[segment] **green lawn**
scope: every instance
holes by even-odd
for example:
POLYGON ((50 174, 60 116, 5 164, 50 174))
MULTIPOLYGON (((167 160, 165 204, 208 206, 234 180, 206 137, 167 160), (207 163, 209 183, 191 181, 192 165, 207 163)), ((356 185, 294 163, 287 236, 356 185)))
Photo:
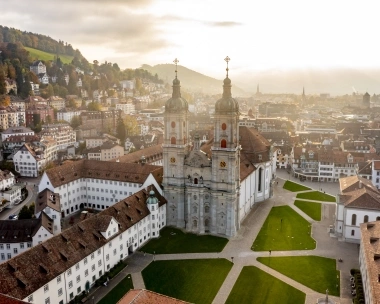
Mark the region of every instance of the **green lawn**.
POLYGON ((244 266, 225 304, 233 304, 237 303, 240 304, 275 304, 279 303, 286 304, 301 304, 305 303, 306 294, 300 291, 254 266, 244 266))
POLYGON ((313 219, 317 221, 320 221, 321 219, 321 208, 322 204, 320 203, 310 202, 295 200, 294 205, 297 207, 313 219))
MULTIPOLYGON (((32 48, 28 47, 24 47, 29 53, 30 57, 34 60, 41 60, 45 61, 50 60, 54 60, 54 56, 56 56, 56 54, 54 54, 46 52, 32 48)), ((73 56, 63 55, 59 55, 60 58, 63 63, 68 64, 72 62, 73 56)))
POLYGON ((284 184, 283 188, 290 191, 295 192, 309 190, 311 190, 311 188, 307 187, 291 181, 287 180, 284 184))
POLYGON ((260 257, 256 260, 268 266, 302 284, 320 293, 325 293, 327 288, 329 290, 329 294, 336 296, 340 296, 340 274, 338 270, 336 270, 336 260, 317 256, 301 256, 297 257, 260 257))
POLYGON ((230 270, 233 264, 225 259, 198 259, 196 260, 184 260, 162 261, 151 262, 142 272, 146 289, 179 299, 193 303, 200 303, 204 304, 212 302, 230 270))
POLYGON ((160 238, 156 239, 152 239, 139 251, 150 253, 162 254, 179 253, 190 253, 213 252, 221 252, 229 240, 225 238, 207 235, 198 235, 190 233, 185 233, 178 229, 170 227, 164 227, 160 232, 160 238))
POLYGON ((296 197, 299 198, 312 200, 323 201, 332 202, 336 202, 336 201, 335 197, 318 191, 311 191, 313 192, 299 193, 298 193, 296 197))
POLYGON ((109 292, 108 292, 106 296, 101 299, 102 300, 97 303, 100 304, 116 304, 129 290, 134 288, 133 285, 132 279, 130 274, 129 274, 118 284, 109 292))
POLYGON ((293 250, 310 250, 316 248, 315 240, 310 237, 311 228, 311 224, 302 217, 289 206, 280 206, 272 208, 260 231, 251 248, 253 251, 268 251, 270 250, 274 251, 293 250))

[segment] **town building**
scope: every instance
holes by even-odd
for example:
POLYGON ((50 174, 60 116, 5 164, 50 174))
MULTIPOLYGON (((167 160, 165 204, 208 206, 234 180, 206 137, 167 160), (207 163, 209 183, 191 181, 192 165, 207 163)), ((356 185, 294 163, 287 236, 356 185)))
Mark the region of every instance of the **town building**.
POLYGON ((114 106, 116 106, 116 110, 121 110, 123 113, 128 115, 136 113, 135 112, 135 105, 132 103, 118 103, 114 106))
POLYGON ((50 124, 42 125, 42 129, 40 133, 41 136, 49 136, 55 139, 57 143, 57 150, 64 150, 68 148, 66 147, 73 145, 76 141, 76 133, 71 126, 67 123, 59 123, 55 124, 50 124))
POLYGON ((26 120, 25 115, 25 111, 24 111, 17 107, 13 106, 8 106, 6 107, 0 106, 0 128, 4 130, 5 130, 12 127, 18 127, 24 125, 26 120))
POLYGON ((111 207, 76 224, 71 227, 5 262, 0 265, 0 293, 31 303, 60 304, 67 304, 76 296, 88 291, 95 282, 120 261, 126 258, 133 252, 152 238, 158 238, 160 229, 166 226, 166 200, 160 194, 154 186, 149 186, 150 190, 140 190, 133 195, 122 199, 111 207))
POLYGON ((363 286, 364 296, 366 303, 378 303, 380 300, 380 295, 379 276, 380 272, 378 264, 378 260, 380 255, 379 243, 380 239, 380 221, 372 221, 367 223, 362 223, 360 226, 361 239, 360 243, 359 260, 360 270, 362 281, 363 286))
POLYGON ((52 107, 45 105, 31 105, 25 110, 26 122, 26 126, 35 126, 39 124, 39 123, 48 122, 52 122, 54 119, 54 111, 52 107))
POLYGON ((4 171, 0 170, 0 198, 1 206, 2 208, 15 205, 15 204, 20 203, 22 198, 21 195, 22 186, 18 185, 16 182, 14 174, 12 172, 5 170, 4 171))
POLYGON ((28 177, 37 177, 47 165, 57 159, 57 142, 53 138, 45 136, 38 142, 26 143, 14 154, 13 159, 16 173, 17 171, 21 176, 28 177))
POLYGON ((160 187, 162 180, 162 167, 144 164, 113 162, 106 162, 94 160, 82 160, 64 164, 48 170, 42 176, 39 186, 39 193, 47 188, 60 195, 60 202, 62 210, 62 217, 84 208, 91 208, 97 210, 103 210, 111 206, 117 202, 152 184, 160 191, 160 187))
POLYGON ((50 96, 47 101, 47 105, 57 110, 61 110, 65 108, 66 104, 65 99, 62 98, 58 96, 50 96))
POLYGON ((337 205, 335 217, 334 233, 336 237, 344 241, 358 243, 360 242, 360 224, 380 220, 380 191, 373 185, 371 181, 359 176, 350 176, 339 179, 340 187, 340 192, 337 196, 337 205))
POLYGON ((4 160, 5 159, 13 159, 13 157, 14 153, 26 143, 35 143, 40 141, 40 137, 37 135, 13 135, 9 137, 2 141, 2 146, 3 150, 2 151, 4 160))
POLYGON ((239 126, 239 104, 231 95, 231 81, 228 77, 228 68, 227 76, 224 81, 222 98, 215 103, 214 126, 214 138, 200 147, 200 137, 195 135, 192 142, 189 136, 188 103, 181 97, 180 82, 176 76, 173 82, 173 90, 172 97, 165 103, 165 125, 163 151, 163 160, 164 176, 163 183, 165 196, 168 201, 168 225, 179 227, 200 234, 208 233, 223 235, 229 237, 236 235, 242 221, 257 202, 266 200, 273 195, 272 181, 275 177, 276 162, 270 143, 255 129, 244 126, 239 126))
POLYGON ((113 111, 100 111, 82 112, 81 115, 82 125, 84 125, 89 128, 93 128, 97 130, 99 132, 110 132, 112 133, 116 131, 116 126, 120 111, 116 111, 112 110, 113 111))
POLYGON ((107 161, 118 158, 124 155, 124 148, 121 146, 111 141, 107 141, 102 144, 102 145, 98 147, 92 148, 87 151, 88 159, 91 159, 103 161, 107 161))
POLYGON ((57 112, 57 120, 60 121, 65 121, 69 123, 71 123, 71 122, 74 117, 78 117, 79 118, 82 111, 80 110, 64 108, 58 111, 57 112))
POLYGON ((7 138, 14 136, 31 136, 35 135, 35 132, 29 128, 23 127, 24 126, 20 126, 18 127, 12 127, 8 128, 1 133, 1 139, 3 143, 7 138))
POLYGON ((38 75, 42 73, 46 73, 46 65, 40 60, 36 60, 38 61, 34 61, 30 67, 30 71, 31 71, 36 75, 38 75))
POLYGON ((8 220, 0 220, 0 262, 3 262, 12 258, 39 244, 53 236, 51 225, 51 220, 44 214, 36 219, 8 220))

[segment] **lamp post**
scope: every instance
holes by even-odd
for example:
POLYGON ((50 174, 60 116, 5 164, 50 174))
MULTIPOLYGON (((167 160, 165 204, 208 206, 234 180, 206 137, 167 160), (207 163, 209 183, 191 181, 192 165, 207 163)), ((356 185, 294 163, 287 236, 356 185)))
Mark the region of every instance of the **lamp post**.
POLYGON ((231 257, 232 263, 235 263, 233 261, 234 257, 231 257))

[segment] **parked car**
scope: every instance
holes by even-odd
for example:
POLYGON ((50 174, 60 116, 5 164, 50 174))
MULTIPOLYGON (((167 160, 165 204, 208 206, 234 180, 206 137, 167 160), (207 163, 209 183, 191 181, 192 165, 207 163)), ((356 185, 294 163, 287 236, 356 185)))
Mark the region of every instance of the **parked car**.
POLYGON ((12 220, 17 220, 18 219, 18 215, 13 214, 9 216, 9 219, 12 220))

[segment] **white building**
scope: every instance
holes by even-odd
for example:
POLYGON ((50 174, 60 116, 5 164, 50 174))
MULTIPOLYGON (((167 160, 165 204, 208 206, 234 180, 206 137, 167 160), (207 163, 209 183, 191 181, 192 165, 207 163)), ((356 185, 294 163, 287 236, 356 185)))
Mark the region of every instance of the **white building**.
POLYGON ((70 123, 73 118, 76 117, 80 117, 80 115, 82 111, 81 110, 69 109, 65 108, 58 111, 57 112, 57 119, 58 121, 62 121, 62 120, 67 122, 70 123))
POLYGON ((44 214, 36 219, 10 220, 0 220, 0 263, 1 263, 14 257, 39 244, 53 236, 51 225, 51 220, 44 214))
POLYGON ((60 195, 60 202, 63 216, 87 207, 99 210, 103 210, 111 206, 117 202, 152 184, 160 191, 160 186, 162 178, 162 167, 145 164, 108 162, 93 160, 80 160, 50 169, 43 173, 39 186, 39 191, 46 189, 50 189, 51 191, 60 195))
POLYGON ((0 293, 32 303, 59 304, 66 304, 77 296, 90 289, 96 281, 115 265, 148 241, 148 240, 159 236, 159 230, 166 225, 166 199, 152 186, 150 192, 142 190, 95 215, 74 225, 61 233, 0 265, 0 293))
POLYGON ((59 150, 63 150, 67 148, 67 147, 75 144, 76 140, 76 133, 73 129, 69 124, 61 123, 57 124, 51 124, 43 125, 41 130, 40 135, 45 136, 50 136, 56 140, 57 144, 57 149, 59 150))
POLYGON ((21 176, 32 177, 37 177, 47 164, 57 159, 57 144, 55 140, 51 138, 47 137, 43 137, 40 142, 36 143, 26 143, 14 154, 13 158, 15 169, 21 176))
POLYGON ((30 72, 31 70, 34 74, 39 75, 41 73, 46 73, 46 67, 42 61, 38 60, 36 61, 34 61, 32 65, 30 67, 30 72))
POLYGON ((21 126, 26 123, 25 122, 25 111, 17 107, 12 106, 9 106, 5 107, 0 107, 0 128, 4 130, 5 130, 12 127, 17 127, 21 126))
POLYGON ((6 170, 4 171, 0 170, 0 197, 1 205, 4 206, 4 203, 8 205, 7 203, 9 203, 9 205, 13 205, 21 201, 21 186, 16 185, 16 183, 15 178, 12 172, 6 170))
POLYGON ((135 112, 135 105, 132 103, 118 103, 114 106, 116 106, 116 110, 121 110, 123 113, 128 115, 136 113, 135 112))
POLYGON ((335 228, 334 226, 335 235, 344 241, 358 243, 360 242, 360 224, 380 220, 380 191, 368 180, 359 176, 352 176, 339 179, 340 185, 340 193, 337 197, 337 205, 335 219, 335 228))
POLYGON ((111 141, 104 142, 101 146, 89 149, 87 153, 87 158, 90 159, 98 160, 103 161, 110 161, 108 160, 119 158, 119 157, 124 155, 124 148, 121 146, 111 141))
POLYGON ((12 127, 5 130, 1 133, 1 138, 2 142, 5 141, 6 138, 17 135, 22 136, 35 135, 35 132, 29 128, 28 128, 21 126, 19 127, 12 127))

